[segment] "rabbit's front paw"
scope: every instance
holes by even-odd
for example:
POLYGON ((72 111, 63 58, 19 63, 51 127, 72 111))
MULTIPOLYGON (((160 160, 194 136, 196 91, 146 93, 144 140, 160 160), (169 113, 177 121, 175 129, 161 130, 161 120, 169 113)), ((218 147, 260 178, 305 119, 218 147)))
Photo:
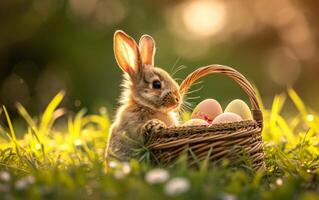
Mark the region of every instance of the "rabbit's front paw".
POLYGON ((160 133, 162 129, 168 127, 160 120, 156 119, 152 119, 145 123, 142 128, 142 131, 147 142, 148 141, 149 141, 152 136, 160 133))

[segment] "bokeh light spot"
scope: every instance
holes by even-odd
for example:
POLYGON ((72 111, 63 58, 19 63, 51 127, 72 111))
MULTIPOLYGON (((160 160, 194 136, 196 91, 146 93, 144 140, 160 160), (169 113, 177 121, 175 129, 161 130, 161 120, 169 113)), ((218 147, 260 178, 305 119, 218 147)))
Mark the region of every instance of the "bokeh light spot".
POLYGON ((193 1, 186 5, 183 11, 182 18, 183 16, 183 21, 187 29, 192 33, 202 37, 210 36, 216 33, 222 29, 225 23, 226 11, 225 7, 221 2, 217 1, 193 1))

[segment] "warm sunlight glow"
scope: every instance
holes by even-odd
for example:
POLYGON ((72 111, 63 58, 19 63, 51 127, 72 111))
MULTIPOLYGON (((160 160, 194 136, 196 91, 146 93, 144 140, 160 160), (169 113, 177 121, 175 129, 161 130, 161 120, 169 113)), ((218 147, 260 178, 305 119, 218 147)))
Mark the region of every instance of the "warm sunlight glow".
POLYGON ((183 21, 186 27, 190 32, 195 34, 199 36, 210 36, 216 33, 222 29, 225 23, 226 11, 224 6, 221 2, 213 1, 193 1, 186 6, 182 13, 183 21))
POLYGON ((81 139, 76 139, 74 143, 76 147, 77 146, 81 146, 82 144, 82 143, 81 139))
POLYGON ((308 114, 307 117, 307 121, 311 122, 314 121, 314 116, 312 114, 308 114))
POLYGON ((41 148, 41 146, 38 142, 35 146, 36 150, 40 150, 41 148))

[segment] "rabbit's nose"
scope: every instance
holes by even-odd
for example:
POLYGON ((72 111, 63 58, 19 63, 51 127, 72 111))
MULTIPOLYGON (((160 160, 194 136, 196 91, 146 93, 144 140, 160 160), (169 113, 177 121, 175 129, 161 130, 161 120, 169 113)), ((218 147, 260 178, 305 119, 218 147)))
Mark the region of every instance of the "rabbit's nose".
POLYGON ((180 98, 181 97, 175 96, 175 101, 178 102, 179 102, 180 98))
POLYGON ((179 103, 180 99, 180 95, 178 93, 174 93, 176 94, 173 94, 173 100, 176 102, 174 103, 179 103))

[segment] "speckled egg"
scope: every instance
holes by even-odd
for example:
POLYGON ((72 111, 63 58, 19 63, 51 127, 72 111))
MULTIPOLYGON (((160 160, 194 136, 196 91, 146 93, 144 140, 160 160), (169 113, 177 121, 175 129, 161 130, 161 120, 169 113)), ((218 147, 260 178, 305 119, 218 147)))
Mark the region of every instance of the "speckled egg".
POLYGON ((223 113, 222 108, 218 101, 217 101, 214 99, 206 99, 198 104, 195 108, 191 116, 192 119, 198 118, 196 119, 201 119, 205 120, 210 123, 215 119, 215 117, 223 113))
POLYGON ((187 121, 181 126, 197 126, 204 125, 208 125, 210 124, 206 121, 202 119, 191 119, 187 121))
POLYGON ((241 116, 240 116, 237 114, 229 112, 224 112, 226 113, 223 113, 217 116, 212 122, 212 124, 227 123, 235 122, 240 121, 242 120, 241 116))
POLYGON ((246 120, 250 120, 252 119, 252 115, 250 110, 247 104, 243 101, 239 99, 234 99, 236 100, 231 101, 227 106, 224 112, 230 112, 240 115, 242 119, 246 120))

